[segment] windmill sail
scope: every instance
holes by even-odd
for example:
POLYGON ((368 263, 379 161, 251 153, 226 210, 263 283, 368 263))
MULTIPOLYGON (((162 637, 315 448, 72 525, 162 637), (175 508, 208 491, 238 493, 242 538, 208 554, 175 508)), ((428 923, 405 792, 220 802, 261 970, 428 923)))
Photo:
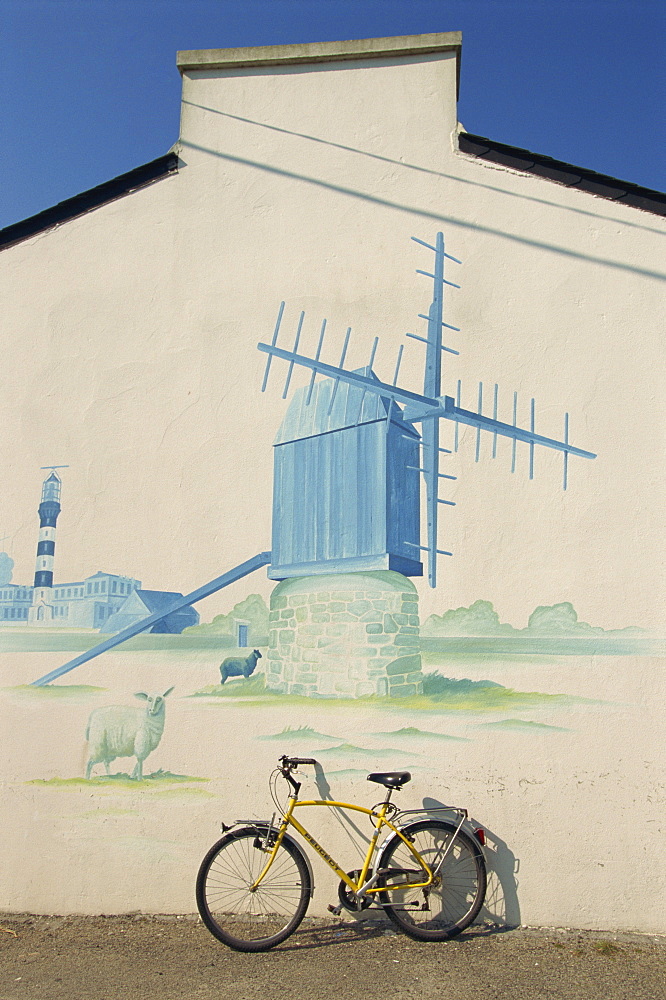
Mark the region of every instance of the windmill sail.
POLYGON ((483 387, 479 384, 479 399, 477 413, 460 406, 460 382, 456 397, 442 394, 442 353, 459 354, 456 350, 443 343, 443 329, 459 330, 443 320, 444 286, 460 287, 445 277, 445 261, 460 262, 445 251, 443 233, 438 233, 434 245, 413 237, 414 241, 434 253, 434 272, 417 270, 433 280, 433 294, 428 313, 419 315, 427 321, 427 337, 411 334, 406 335, 425 344, 423 392, 418 393, 397 384, 399 360, 393 384, 381 381, 371 369, 376 347, 375 340, 369 368, 359 371, 347 370, 344 365, 350 333, 348 329, 340 364, 336 365, 321 361, 326 320, 322 325, 315 357, 297 353, 303 320, 301 316, 293 351, 277 347, 277 333, 285 307, 282 302, 272 343, 258 343, 258 349, 268 355, 263 388, 265 389, 272 358, 289 362, 288 381, 295 365, 308 369, 312 372, 308 394, 309 403, 316 375, 334 380, 331 407, 340 382, 361 388, 364 394, 371 393, 404 406, 400 419, 407 424, 421 423, 421 464, 415 468, 423 475, 426 486, 426 546, 411 540, 405 544, 428 553, 428 576, 431 587, 436 587, 438 554, 452 555, 438 546, 438 513, 440 504, 455 506, 454 502, 439 496, 440 479, 455 480, 455 476, 440 472, 440 455, 450 451, 440 446, 439 431, 441 418, 456 424, 456 452, 460 423, 477 428, 477 461, 481 431, 493 433, 493 457, 497 456, 496 441, 499 435, 513 440, 512 472, 515 468, 515 449, 517 440, 530 446, 530 479, 533 475, 534 448, 538 446, 554 449, 563 453, 564 467, 563 489, 568 489, 568 456, 594 459, 595 454, 572 445, 569 440, 569 414, 565 415, 563 441, 535 433, 534 400, 531 401, 530 428, 519 428, 516 419, 516 397, 514 393, 513 424, 498 421, 498 389, 495 385, 492 417, 482 413, 483 387))

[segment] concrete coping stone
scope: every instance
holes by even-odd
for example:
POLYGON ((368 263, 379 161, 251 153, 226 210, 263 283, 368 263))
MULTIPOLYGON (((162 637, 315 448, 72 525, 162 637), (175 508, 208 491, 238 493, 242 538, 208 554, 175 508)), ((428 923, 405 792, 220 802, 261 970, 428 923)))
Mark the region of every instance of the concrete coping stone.
POLYGON ((180 73, 195 70, 232 70, 237 68, 370 59, 404 56, 419 56, 438 52, 455 51, 459 63, 462 44, 462 33, 458 31, 352 40, 220 49, 185 50, 177 52, 176 63, 180 73))

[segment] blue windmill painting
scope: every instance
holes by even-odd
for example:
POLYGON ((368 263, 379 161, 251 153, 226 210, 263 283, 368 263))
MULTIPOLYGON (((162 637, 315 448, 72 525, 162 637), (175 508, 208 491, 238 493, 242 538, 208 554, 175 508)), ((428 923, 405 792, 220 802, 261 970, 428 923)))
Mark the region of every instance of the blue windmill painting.
MULTIPOLYGON (((305 387, 296 392, 275 440, 271 578, 278 580, 305 575, 370 570, 395 570, 407 576, 420 576, 423 570, 416 550, 419 534, 419 435, 412 426, 404 422, 400 408, 392 401, 355 385, 324 379, 316 383, 311 394, 305 387)), ((378 381, 368 366, 355 372, 365 378, 378 381)))
POLYGON ((533 478, 535 446, 551 448, 563 453, 563 488, 567 488, 569 455, 594 459, 594 454, 573 446, 569 440, 569 418, 565 414, 563 441, 536 434, 534 400, 528 429, 517 426, 517 398, 514 393, 512 424, 498 420, 498 386, 494 392, 492 417, 483 413, 483 385, 476 413, 460 406, 460 381, 455 396, 442 395, 442 353, 456 351, 443 343, 443 329, 457 330, 443 320, 443 286, 460 287, 444 276, 445 260, 461 263, 445 251, 443 234, 438 233, 435 245, 415 240, 435 255, 433 271, 417 271, 433 280, 433 297, 427 314, 419 314, 427 323, 427 336, 407 334, 425 345, 423 391, 419 394, 398 384, 403 348, 398 351, 392 382, 381 381, 373 369, 378 340, 374 341, 368 366, 350 371, 344 365, 351 333, 348 329, 340 361, 334 366, 321 360, 327 321, 323 321, 314 357, 298 353, 305 314, 300 315, 292 350, 277 346, 285 306, 282 302, 271 344, 259 343, 259 350, 268 355, 262 389, 266 389, 274 357, 289 363, 282 397, 287 397, 294 366, 310 369, 310 382, 294 395, 275 442, 272 553, 269 578, 284 581, 273 594, 271 617, 273 624, 267 684, 272 690, 310 696, 415 695, 422 691, 417 590, 407 578, 423 575, 422 552, 427 553, 429 586, 437 586, 437 556, 453 554, 438 545, 439 506, 454 503, 440 494, 440 480, 453 480, 457 477, 440 471, 440 454, 452 452, 440 445, 440 420, 455 423, 454 450, 458 448, 460 424, 476 428, 476 457, 478 462, 482 430, 493 434, 493 457, 499 435, 512 439, 512 472, 516 467, 516 445, 519 440, 529 445, 529 475, 533 478), (426 484, 426 536, 421 542, 420 475, 426 484))
POLYGON ((529 428, 517 424, 517 394, 513 396, 513 421, 498 420, 498 387, 494 386, 492 415, 483 412, 483 386, 479 383, 477 411, 462 408, 460 380, 453 395, 442 393, 442 355, 460 353, 443 342, 443 330, 459 331, 443 319, 444 287, 460 287, 445 276, 445 262, 461 263, 445 250, 443 234, 438 233, 434 244, 412 238, 434 256, 432 270, 416 270, 433 281, 433 292, 428 311, 418 315, 426 322, 426 335, 406 334, 424 346, 423 390, 417 392, 400 383, 403 346, 399 348, 391 381, 383 381, 373 369, 379 338, 374 340, 367 365, 353 370, 345 367, 352 329, 348 327, 340 358, 334 365, 322 359, 327 320, 322 322, 314 356, 298 352, 306 314, 301 312, 291 350, 278 345, 286 305, 281 303, 271 343, 258 343, 258 349, 267 355, 262 391, 267 389, 273 360, 287 363, 282 398, 287 399, 295 367, 310 370, 309 383, 295 390, 274 442, 272 546, 183 597, 176 594, 151 614, 129 622, 116 634, 34 682, 41 686, 134 636, 267 565, 269 579, 279 581, 271 597, 271 631, 266 685, 272 691, 310 696, 345 697, 419 694, 422 688, 417 590, 409 578, 424 576, 423 553, 426 557, 428 583, 436 588, 438 556, 453 554, 439 545, 439 510, 455 503, 441 494, 441 483, 457 477, 440 471, 440 456, 458 451, 460 425, 475 428, 477 462, 482 432, 492 434, 492 455, 496 457, 498 436, 512 440, 511 471, 515 471, 517 442, 529 447, 529 478, 533 478, 535 447, 554 449, 563 456, 563 488, 567 490, 570 456, 592 459, 596 456, 569 441, 569 414, 565 414, 562 440, 536 433, 534 399, 531 403, 529 428), (452 449, 440 445, 441 420, 454 424, 452 449), (425 517, 421 508, 421 482, 425 482, 425 517))
POLYGON ((569 442, 569 414, 565 414, 562 441, 535 433, 535 400, 531 400, 529 429, 517 426, 517 393, 513 399, 513 423, 498 421, 498 386, 494 387, 492 416, 483 413, 483 386, 479 384, 478 409, 472 412, 460 406, 461 385, 457 383, 456 396, 442 394, 442 353, 460 353, 443 343, 443 329, 459 330, 443 320, 443 286, 461 287, 443 276, 445 260, 461 263, 445 251, 442 232, 434 245, 412 238, 434 253, 434 272, 416 271, 433 279, 433 298, 427 314, 419 314, 427 323, 427 335, 406 334, 425 345, 423 392, 418 394, 398 384, 402 352, 400 347, 391 384, 379 380, 372 367, 378 344, 375 338, 368 367, 351 371, 343 367, 349 343, 349 329, 338 365, 321 361, 326 321, 322 325, 315 357, 298 354, 304 314, 300 318, 292 350, 277 347, 284 307, 282 303, 271 344, 257 345, 268 357, 262 390, 266 390, 273 357, 290 362, 282 397, 286 396, 295 364, 311 370, 310 386, 296 393, 276 441, 273 535, 273 562, 268 575, 275 579, 304 572, 327 572, 335 567, 335 558, 360 559, 359 568, 369 568, 381 538, 384 556, 372 568, 395 569, 409 576, 421 575, 420 551, 427 552, 429 585, 436 587, 438 555, 452 555, 438 548, 438 505, 453 503, 440 496, 440 479, 456 480, 455 476, 440 472, 440 454, 452 451, 440 446, 440 419, 455 423, 454 451, 458 449, 458 425, 476 428, 476 457, 479 461, 481 431, 492 433, 495 458, 498 435, 512 439, 512 472, 516 467, 516 445, 519 440, 529 445, 529 477, 534 477, 534 452, 537 445, 557 450, 563 454, 563 488, 567 489, 569 456, 596 458, 594 454, 574 446, 569 442), (419 542, 419 473, 425 478, 427 502, 426 545, 419 542), (298 556, 291 566, 285 556, 291 545, 298 556), (367 513, 367 523, 358 524, 358 510, 367 513), (350 539, 350 525, 359 528, 350 539))

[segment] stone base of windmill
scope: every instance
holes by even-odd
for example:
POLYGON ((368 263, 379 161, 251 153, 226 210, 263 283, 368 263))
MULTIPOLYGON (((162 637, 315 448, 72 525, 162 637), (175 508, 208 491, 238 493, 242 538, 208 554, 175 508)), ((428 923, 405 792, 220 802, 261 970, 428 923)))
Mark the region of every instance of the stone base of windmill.
POLYGON ((266 680, 267 689, 277 692, 312 697, 353 698, 372 696, 404 697, 422 693, 422 675, 419 636, 418 593, 409 579, 392 570, 294 578, 280 582, 272 593, 270 604, 270 632, 266 680))

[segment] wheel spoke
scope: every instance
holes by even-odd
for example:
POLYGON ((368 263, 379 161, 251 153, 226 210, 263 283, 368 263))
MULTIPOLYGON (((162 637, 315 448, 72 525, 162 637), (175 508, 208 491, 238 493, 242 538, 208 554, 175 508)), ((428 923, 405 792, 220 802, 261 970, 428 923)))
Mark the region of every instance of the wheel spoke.
POLYGON ((197 882, 197 901, 202 918, 211 933, 233 948, 252 951, 266 950, 285 939, 298 926, 307 908, 310 894, 310 883, 307 865, 301 851, 291 842, 283 841, 259 885, 250 891, 271 857, 271 852, 254 845, 258 838, 264 844, 264 837, 254 829, 247 828, 227 835, 209 852, 202 864, 197 882))
MULTIPOLYGON (((418 888, 405 883, 405 875, 384 875, 381 902, 387 906, 387 914, 401 929, 412 936, 423 939, 444 939, 460 932, 474 920, 482 904, 486 884, 485 869, 481 852, 469 838, 444 821, 426 820, 413 824, 410 830, 414 846, 430 869, 437 876, 433 887, 418 888)), ((383 868, 403 869, 414 873, 408 877, 414 882, 421 880, 414 856, 402 840, 396 837, 388 846, 381 862, 383 868)))

